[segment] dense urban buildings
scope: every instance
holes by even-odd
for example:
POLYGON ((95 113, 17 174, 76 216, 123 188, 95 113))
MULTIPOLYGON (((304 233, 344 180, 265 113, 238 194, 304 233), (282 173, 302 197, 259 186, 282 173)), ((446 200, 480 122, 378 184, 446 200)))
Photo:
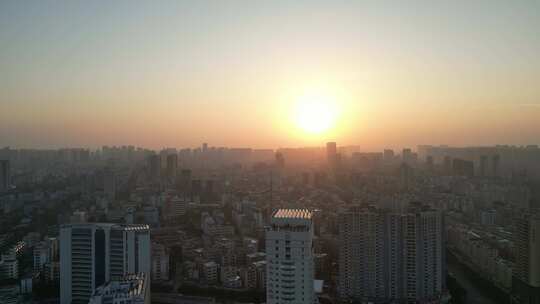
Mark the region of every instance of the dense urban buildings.
POLYGON ((340 146, 330 143, 321 147, 283 148, 273 151, 214 147, 209 144, 187 149, 168 148, 158 151, 132 147, 103 147, 97 150, 67 149, 52 151, 1 149, 2 156, 10 161, 10 186, 0 193, 1 226, 0 241, 0 302, 25 304, 37 299, 53 303, 82 303, 107 301, 115 292, 122 301, 175 301, 218 302, 236 299, 240 302, 283 303, 291 299, 304 303, 392 302, 441 303, 486 300, 493 296, 514 303, 535 303, 537 293, 536 210, 539 202, 538 181, 534 175, 519 170, 518 152, 512 160, 491 155, 486 147, 476 160, 450 149, 448 155, 426 154, 423 148, 364 152, 357 146, 340 146), (126 276, 144 277, 145 293, 126 293, 126 276), (467 285, 467 279, 457 267, 466 268, 476 285, 467 285), (465 296, 459 293, 460 287, 473 291, 465 296), (499 175, 492 175, 494 166, 499 175))

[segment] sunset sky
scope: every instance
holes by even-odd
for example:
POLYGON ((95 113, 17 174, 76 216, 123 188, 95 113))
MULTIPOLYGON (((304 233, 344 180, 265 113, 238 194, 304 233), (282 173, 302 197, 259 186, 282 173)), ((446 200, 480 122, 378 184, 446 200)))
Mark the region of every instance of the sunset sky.
POLYGON ((153 148, 194 146, 206 141, 215 146, 266 147, 321 145, 330 139, 344 145, 358 145, 367 150, 423 144, 475 145, 504 144, 537 144, 540 140, 540 1, 195 1, 0 1, 0 145, 18 148, 89 147, 130 144, 153 148), (303 108, 320 99, 322 104, 320 112, 332 112, 331 126, 321 132, 323 121, 303 108))

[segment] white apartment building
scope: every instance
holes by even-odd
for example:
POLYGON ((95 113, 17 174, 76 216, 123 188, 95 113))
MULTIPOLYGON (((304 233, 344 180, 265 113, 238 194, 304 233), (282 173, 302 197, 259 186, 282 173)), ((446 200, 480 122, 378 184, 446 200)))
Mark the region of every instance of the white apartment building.
POLYGON ((110 280, 123 277, 126 273, 145 273, 150 274, 151 268, 151 250, 149 230, 148 225, 125 225, 101 223, 86 223, 82 224, 71 224, 62 226, 60 232, 60 299, 62 304, 87 304, 94 290, 99 286, 110 280))
POLYGON ((301 303, 310 304, 317 303, 313 288, 314 280, 313 245, 313 231, 312 213, 306 209, 278 209, 274 213, 266 230, 266 255, 267 269, 266 274, 267 304, 301 303))

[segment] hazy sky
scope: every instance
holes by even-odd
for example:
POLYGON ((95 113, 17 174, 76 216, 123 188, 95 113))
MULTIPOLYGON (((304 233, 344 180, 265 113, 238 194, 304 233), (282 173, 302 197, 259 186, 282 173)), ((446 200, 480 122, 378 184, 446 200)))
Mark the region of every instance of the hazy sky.
POLYGON ((97 146, 104 144, 133 144, 155 148, 199 145, 203 141, 215 145, 269 147, 320 144, 330 139, 342 144, 358 144, 367 149, 433 143, 460 145, 506 143, 511 144, 539 143, 540 133, 540 1, 228 1, 2 1, 0 5, 0 146, 26 147, 97 146), (299 97, 311 91, 323 92, 338 104, 341 113, 334 130, 318 136, 308 136, 299 131, 291 120, 294 104, 299 97))

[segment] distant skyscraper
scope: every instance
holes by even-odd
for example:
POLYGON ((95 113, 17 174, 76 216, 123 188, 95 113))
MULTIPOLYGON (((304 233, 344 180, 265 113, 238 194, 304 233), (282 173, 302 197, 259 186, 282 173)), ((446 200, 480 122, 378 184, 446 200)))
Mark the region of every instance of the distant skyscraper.
POLYGON ((433 156, 427 156, 426 159, 426 169, 431 172, 433 172, 434 168, 434 160, 433 156))
POLYGON ((106 169, 104 173, 104 190, 105 194, 110 201, 114 201, 116 198, 116 178, 115 173, 113 169, 106 169))
POLYGON ((149 230, 148 225, 124 225, 96 223, 92 224, 74 224, 61 226, 60 235, 60 304, 87 304, 95 288, 114 278, 119 278, 128 273, 134 273, 143 272, 150 275, 151 264, 150 259, 151 254, 149 230))
POLYGON ((192 171, 188 169, 184 169, 181 171, 181 175, 180 177, 177 181, 177 187, 178 189, 183 195, 186 199, 190 196, 191 188, 192 175, 192 171))
POLYGON ((413 153, 411 149, 407 148, 404 148, 402 152, 402 160, 404 163, 411 164, 413 161, 413 153))
POLYGON ((452 158, 449 156, 445 156, 444 159, 443 163, 444 169, 445 174, 451 174, 452 172, 452 158))
POLYGON ((278 168, 283 169, 285 166, 285 159, 282 153, 281 152, 277 152, 275 155, 276 165, 278 168))
POLYGON ((474 174, 474 163, 475 162, 456 158, 452 160, 452 171, 454 175, 472 177, 474 174))
POLYGON ((479 175, 483 177, 487 176, 488 161, 488 157, 486 155, 482 155, 480 158, 479 175))
POLYGON ((161 171, 161 163, 160 156, 155 154, 149 156, 147 160, 147 164, 148 172, 151 178, 155 180, 159 180, 161 171))
POLYGON ((515 225, 516 229, 515 236, 516 260, 513 273, 514 277, 512 285, 513 293, 516 303, 529 304, 535 304, 540 303, 540 215, 535 215, 525 214, 516 219, 515 225))
POLYGON ((497 155, 493 155, 492 160, 492 175, 494 176, 498 176, 499 174, 500 159, 500 155, 496 154, 497 155))
POLYGON ((337 146, 335 142, 329 142, 326 144, 327 160, 327 161, 330 167, 335 168, 336 165, 338 160, 337 151, 337 146))
POLYGON ((352 207, 347 211, 339 214, 339 281, 338 294, 341 299, 362 302, 387 303, 392 300, 402 301, 406 303, 435 303, 444 296, 446 271, 445 267, 443 227, 443 218, 440 212, 418 204, 412 204, 406 212, 391 212, 369 206, 352 207))
POLYGON ((413 168, 408 164, 404 162, 405 163, 402 163, 399 169, 400 171, 400 186, 401 190, 407 191, 412 189, 413 183, 413 168))
POLYGON ((313 249, 313 232, 312 213, 306 209, 280 209, 275 211, 270 221, 270 225, 267 229, 266 234, 266 246, 267 278, 266 282, 267 296, 266 303, 271 304, 289 303, 304 304, 311 304, 315 303, 315 296, 313 286, 314 274, 313 249))
POLYGON ((9 160, 0 160, 0 191, 6 190, 9 188, 10 184, 10 164, 9 160))
POLYGON ((393 161, 395 156, 394 153, 394 151, 390 149, 385 149, 383 153, 383 158, 385 163, 389 163, 393 161))
POLYGON ((175 182, 178 166, 178 156, 175 152, 174 154, 169 154, 167 157, 167 176, 171 182, 175 182))

